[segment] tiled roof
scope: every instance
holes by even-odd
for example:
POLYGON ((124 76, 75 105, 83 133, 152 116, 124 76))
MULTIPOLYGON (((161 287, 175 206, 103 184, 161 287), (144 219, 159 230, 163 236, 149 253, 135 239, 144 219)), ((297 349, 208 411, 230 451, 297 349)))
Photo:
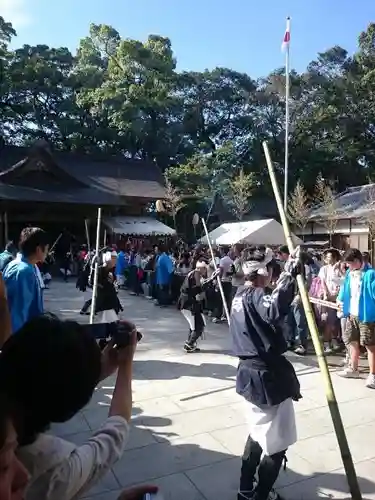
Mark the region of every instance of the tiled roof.
POLYGON ((336 219, 365 218, 370 214, 375 212, 375 183, 352 187, 341 193, 336 196, 331 210, 327 210, 324 206, 320 205, 315 206, 311 213, 311 219, 323 219, 329 216, 329 212, 334 213, 336 219))
POLYGON ((78 181, 79 186, 60 192, 21 186, 12 184, 9 179, 28 159, 31 153, 31 149, 12 146, 6 146, 0 152, 0 198, 12 200, 44 201, 55 202, 92 204, 121 205, 125 202, 124 198, 142 198, 151 200, 165 197, 162 174, 156 164, 135 159, 128 159, 124 157, 103 155, 89 155, 65 152, 55 152, 49 153, 51 160, 59 169, 78 181))

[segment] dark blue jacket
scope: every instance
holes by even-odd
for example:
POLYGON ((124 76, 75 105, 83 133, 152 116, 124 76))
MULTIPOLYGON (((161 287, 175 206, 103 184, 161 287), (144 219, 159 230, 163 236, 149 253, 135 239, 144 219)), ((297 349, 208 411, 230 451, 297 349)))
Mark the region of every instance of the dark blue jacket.
POLYGON ((290 274, 282 273, 277 285, 271 295, 266 295, 263 289, 252 287, 242 287, 238 291, 232 303, 230 329, 232 334, 234 354, 240 359, 237 372, 236 389, 245 399, 258 406, 274 406, 289 398, 300 399, 300 387, 293 366, 283 355, 288 348, 282 332, 281 321, 288 313, 294 297, 295 282, 290 274))

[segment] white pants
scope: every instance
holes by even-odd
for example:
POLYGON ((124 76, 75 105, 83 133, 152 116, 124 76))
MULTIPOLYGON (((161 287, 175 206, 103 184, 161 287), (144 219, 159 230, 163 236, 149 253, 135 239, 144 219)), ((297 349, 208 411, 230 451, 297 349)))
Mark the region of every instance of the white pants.
MULTIPOLYGON (((189 324, 190 328, 190 330, 195 331, 195 321, 194 316, 190 310, 182 309, 181 312, 189 324)), ((202 317, 203 323, 206 327, 206 320, 203 314, 201 315, 202 317)))
POLYGON ((111 310, 102 311, 97 314, 96 318, 96 322, 99 323, 111 323, 119 321, 119 317, 116 313, 115 310, 111 309, 111 310))
POLYGON ((245 400, 245 408, 246 416, 249 428, 249 433, 253 440, 258 442, 265 454, 269 456, 285 450, 297 441, 297 434, 294 407, 292 399, 290 397, 278 405, 264 408, 260 408, 245 400))

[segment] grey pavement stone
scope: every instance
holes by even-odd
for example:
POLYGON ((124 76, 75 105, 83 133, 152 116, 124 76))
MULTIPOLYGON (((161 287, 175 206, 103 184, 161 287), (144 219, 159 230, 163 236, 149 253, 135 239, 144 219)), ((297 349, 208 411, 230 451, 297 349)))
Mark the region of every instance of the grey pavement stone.
POLYGON ((238 488, 239 473, 241 465, 241 460, 237 457, 233 457, 218 463, 211 464, 191 470, 186 473, 189 478, 193 483, 202 493, 206 500, 215 500, 220 499, 227 500, 236 499, 238 488))
POLYGON ((167 442, 159 443, 135 450, 125 451, 124 456, 113 468, 115 475, 122 486, 128 486, 142 482, 150 482, 155 479, 168 475, 185 471, 230 458, 231 456, 224 447, 209 434, 206 433, 190 437, 176 438, 173 443, 167 442))
MULTIPOLYGON (((137 350, 134 366, 132 431, 124 456, 114 467, 112 472, 88 496, 94 500, 113 500, 118 498, 121 487, 146 482, 153 482, 159 485, 166 500, 229 500, 235 498, 239 480, 240 460, 247 434, 243 404, 240 397, 235 393, 235 380, 237 360, 229 354, 231 342, 226 326, 208 323, 206 339, 202 343, 202 353, 188 356, 181 351, 188 330, 184 319, 175 309, 155 307, 150 301, 121 292, 121 298, 124 308, 123 316, 133 320, 145 335, 137 350)), ((290 355, 300 381, 303 399, 295 405, 299 440, 288 452, 288 470, 281 473, 277 484, 286 499, 307 500, 319 498, 349 498, 341 458, 326 401, 322 381, 315 358, 310 356, 302 358, 290 355)), ((364 499, 375 499, 375 418, 374 412, 375 392, 364 387, 364 380, 345 380, 337 376, 337 358, 329 358, 333 384, 362 489, 364 499)), ((93 430, 99 427, 107 415, 113 391, 115 375, 100 384, 91 401, 83 411, 68 423, 53 427, 53 432, 78 444, 84 442, 93 430)), ((89 318, 78 315, 83 299, 72 283, 53 282, 46 294, 47 308, 61 317, 87 322, 89 318)))
POLYGON ((118 490, 116 491, 112 491, 94 495, 95 496, 90 495, 89 497, 84 497, 88 500, 118 500, 122 490, 118 490))
MULTIPOLYGON (((339 500, 343 499, 348 500, 351 498, 344 470, 340 468, 328 474, 320 474, 316 472, 309 477, 299 481, 295 482, 291 485, 279 488, 279 493, 289 500, 298 500, 335 499, 339 500)), ((375 499, 375 490, 374 473, 375 461, 364 461, 356 464, 356 470, 360 487, 364 500, 370 500, 375 499)))

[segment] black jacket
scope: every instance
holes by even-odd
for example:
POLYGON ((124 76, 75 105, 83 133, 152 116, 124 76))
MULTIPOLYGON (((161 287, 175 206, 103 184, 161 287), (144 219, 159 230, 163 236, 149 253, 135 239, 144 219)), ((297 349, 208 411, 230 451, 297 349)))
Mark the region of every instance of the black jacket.
POLYGON ((247 400, 258 406, 274 406, 289 398, 297 400, 301 397, 299 383, 292 365, 283 355, 287 351, 287 346, 281 327, 281 321, 288 313, 294 297, 294 279, 288 273, 283 273, 275 289, 271 295, 266 295, 263 289, 251 287, 241 287, 238 291, 232 304, 230 329, 233 337, 233 346, 234 354, 240 358, 238 368, 236 386, 237 392, 247 400))
POLYGON ((189 310, 193 313, 203 312, 203 300, 197 300, 197 296, 201 293, 206 289, 210 282, 209 280, 204 281, 198 285, 196 281, 195 272, 197 271, 193 270, 186 276, 183 283, 181 287, 180 296, 178 303, 178 309, 185 309, 189 310))
POLYGON ((113 309, 118 314, 122 309, 117 293, 114 283, 113 274, 108 272, 108 269, 105 267, 100 267, 98 271, 98 283, 96 305, 96 312, 100 312, 113 309))

